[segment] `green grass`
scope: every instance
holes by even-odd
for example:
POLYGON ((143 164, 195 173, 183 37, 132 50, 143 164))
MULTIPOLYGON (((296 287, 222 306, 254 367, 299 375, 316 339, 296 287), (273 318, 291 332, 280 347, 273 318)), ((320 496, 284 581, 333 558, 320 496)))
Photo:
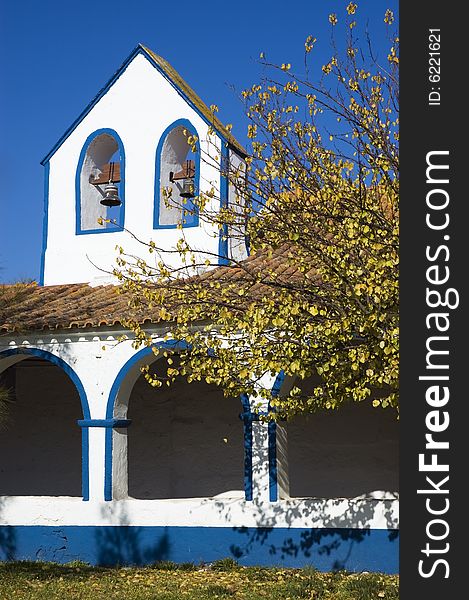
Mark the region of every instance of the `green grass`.
POLYGON ((65 565, 35 562, 0 563, 0 600, 89 600, 243 600, 397 600, 399 596, 398 589, 398 577, 379 574, 321 573, 311 569, 279 569, 255 567, 241 567, 229 558, 206 566, 197 566, 190 564, 177 565, 167 562, 144 568, 109 568, 91 567, 83 563, 76 562, 65 565))

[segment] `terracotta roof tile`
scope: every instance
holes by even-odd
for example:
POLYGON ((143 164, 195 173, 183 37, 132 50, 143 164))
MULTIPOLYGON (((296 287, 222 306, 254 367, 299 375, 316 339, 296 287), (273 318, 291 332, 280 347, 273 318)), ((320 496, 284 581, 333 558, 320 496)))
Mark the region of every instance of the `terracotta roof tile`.
MULTIPOLYGON (((79 328, 93 328, 120 325, 127 319, 132 318, 142 323, 155 323, 159 321, 159 311, 157 306, 135 309, 129 307, 129 295, 117 293, 118 287, 111 285, 93 287, 87 284, 70 284, 47 286, 42 287, 33 283, 22 286, 14 285, 0 285, 0 335, 17 331, 34 331, 79 328)), ((298 274, 288 259, 288 244, 274 251, 271 258, 262 255, 252 256, 236 267, 230 266, 218 267, 194 278, 184 281, 189 282, 194 279, 209 282, 215 280, 222 283, 230 284, 247 277, 252 277, 252 291, 261 294, 265 289, 261 279, 257 280, 255 276, 260 272, 268 276, 273 270, 282 281, 293 281, 298 274)))

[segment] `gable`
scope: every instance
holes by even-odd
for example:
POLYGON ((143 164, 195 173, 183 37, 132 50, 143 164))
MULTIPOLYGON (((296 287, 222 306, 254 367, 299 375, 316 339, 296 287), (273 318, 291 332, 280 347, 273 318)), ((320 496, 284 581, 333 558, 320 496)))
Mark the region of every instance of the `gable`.
POLYGON ((110 79, 67 130, 41 162, 44 166, 78 126, 122 75, 137 56, 141 55, 163 76, 191 108, 210 126, 216 131, 220 138, 244 158, 248 154, 243 147, 225 127, 187 83, 168 62, 143 45, 139 44, 110 79))

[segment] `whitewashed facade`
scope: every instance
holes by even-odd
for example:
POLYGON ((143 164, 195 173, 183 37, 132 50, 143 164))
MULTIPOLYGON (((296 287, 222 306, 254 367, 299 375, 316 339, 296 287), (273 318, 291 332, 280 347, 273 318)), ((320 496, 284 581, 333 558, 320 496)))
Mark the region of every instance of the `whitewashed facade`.
MULTIPOLYGON (((167 390, 155 390, 143 382, 139 367, 152 361, 155 369, 159 363, 150 349, 135 350, 130 341, 116 342, 123 331, 116 324, 0 335, 0 373, 13 382, 16 393, 7 430, 0 433, 0 558, 67 560, 79 559, 98 564, 131 564, 165 560, 207 562, 230 555, 244 564, 312 565, 324 569, 397 571, 398 502, 397 495, 397 428, 392 416, 358 405, 337 414, 312 416, 308 421, 271 425, 256 420, 250 399, 224 399, 220 391, 208 385, 180 383, 167 390)), ((206 142, 211 113, 166 62, 140 45, 44 160, 47 181, 41 285, 89 283, 93 286, 109 283, 117 245, 137 254, 142 250, 126 230, 167 249, 174 247, 181 232, 175 226, 182 213, 163 206, 160 189, 191 153, 180 131, 192 131, 215 163, 227 157, 234 162, 243 162, 243 149, 219 127, 215 144, 206 142), (104 213, 97 188, 89 183, 109 160, 119 165, 121 206, 104 213)), ((218 234, 189 214, 184 232, 190 244, 203 251, 240 256, 241 248, 229 248, 218 234)), ((200 190, 216 187, 228 203, 233 193, 214 164, 195 160, 195 181, 200 190)), ((156 348, 166 348, 163 326, 150 326, 156 348)), ((282 392, 283 379, 280 375, 268 382, 282 392)))

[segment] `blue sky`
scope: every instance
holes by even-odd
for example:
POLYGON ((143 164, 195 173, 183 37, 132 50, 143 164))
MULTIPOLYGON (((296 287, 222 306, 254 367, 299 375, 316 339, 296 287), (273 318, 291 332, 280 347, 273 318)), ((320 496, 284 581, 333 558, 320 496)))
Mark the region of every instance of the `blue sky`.
MULTIPOLYGON (((246 125, 238 92, 259 80, 262 69, 257 61, 262 50, 272 62, 290 62, 294 67, 303 63, 304 40, 310 34, 318 38, 317 61, 330 57, 328 15, 333 12, 343 17, 348 2, 333 0, 305 0, 241 2, 227 3, 208 1, 161 2, 157 0, 112 1, 86 0, 79 2, 52 0, 14 2, 6 0, 0 3, 0 156, 1 166, 0 195, 0 283, 25 279, 38 279, 42 244, 43 188, 43 168, 39 163, 140 41, 170 62, 207 104, 218 104, 221 121, 233 123, 233 132, 244 145, 246 125)), ((369 31, 382 31, 384 10, 389 7, 397 11, 397 1, 358 0, 357 20, 368 21, 369 31)))

